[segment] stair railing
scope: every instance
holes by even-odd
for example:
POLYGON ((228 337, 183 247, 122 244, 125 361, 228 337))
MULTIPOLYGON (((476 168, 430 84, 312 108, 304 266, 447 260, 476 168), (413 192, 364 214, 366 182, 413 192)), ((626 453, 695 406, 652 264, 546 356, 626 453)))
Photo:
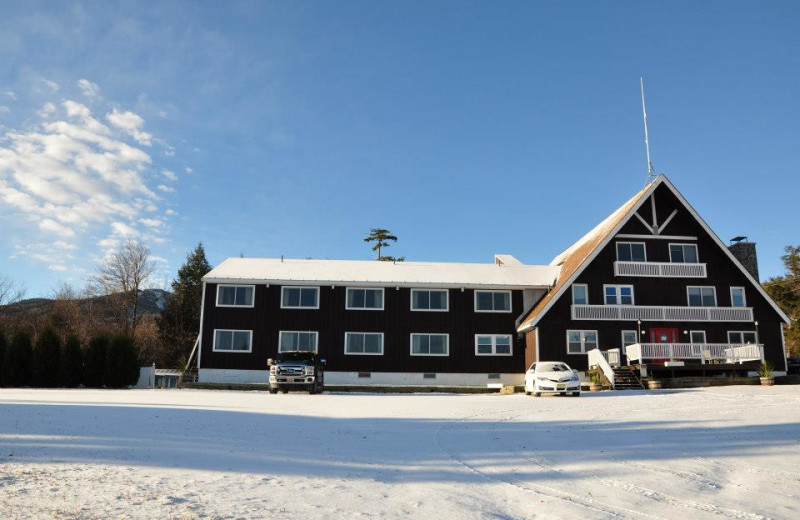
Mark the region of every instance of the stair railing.
POLYGON ((610 383, 612 389, 615 389, 615 380, 614 371, 601 350, 596 348, 587 352, 588 356, 588 361, 589 367, 597 366, 602 371, 610 383))

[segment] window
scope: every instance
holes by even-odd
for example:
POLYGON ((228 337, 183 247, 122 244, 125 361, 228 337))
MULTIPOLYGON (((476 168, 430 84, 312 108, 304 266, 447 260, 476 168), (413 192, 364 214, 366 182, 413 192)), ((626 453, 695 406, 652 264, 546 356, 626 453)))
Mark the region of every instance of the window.
POLYGON ((319 287, 282 287, 281 308, 298 308, 319 309, 319 287))
POLYGON ((698 259, 697 246, 694 244, 669 244, 670 256, 670 261, 674 263, 697 263, 698 259))
POLYGON ((378 333, 345 332, 345 354, 358 355, 383 355, 383 333, 378 333))
POLYGON ((597 331, 591 330, 567 330, 567 354, 579 354, 587 352, 598 347, 598 338, 597 331))
POLYGON ((229 352, 248 353, 252 351, 252 331, 248 330, 228 330, 216 329, 214 332, 214 340, 212 350, 215 352, 229 352))
POLYGON ((633 286, 629 285, 604 285, 605 301, 605 305, 634 305, 633 286))
POLYGON ((217 290, 217 307, 235 307, 239 306, 246 307, 253 307, 254 303, 254 292, 255 286, 218 285, 217 290))
POLYGON ((745 307, 746 305, 745 291, 744 287, 730 287, 731 299, 731 307, 745 307))
POLYGON ((728 342, 732 344, 757 344, 757 334, 753 331, 728 331, 728 342))
POLYGON ((617 242, 617 261, 636 262, 646 262, 646 257, 645 244, 636 242, 617 242))
POLYGON ((690 344, 706 344, 706 335, 705 331, 699 330, 690 331, 690 344))
POLYGON ((687 287, 688 301, 688 305, 694 307, 716 307, 716 293, 714 287, 696 287, 690 286, 687 287))
POLYGON ((379 288, 373 289, 351 288, 347 288, 346 295, 346 309, 351 310, 384 310, 384 290, 379 288))
POLYGON ((475 351, 476 355, 493 355, 508 356, 512 355, 512 337, 509 335, 475 335, 475 351))
POLYGON ((588 305, 588 286, 585 284, 573 284, 572 289, 572 303, 575 305, 588 305))
POLYGON ((511 291, 475 291, 475 312, 511 312, 511 291))
POLYGON ((423 334, 411 333, 411 350, 410 352, 412 356, 417 355, 444 356, 449 355, 449 334, 423 334))
POLYGON ((622 346, 623 348, 629 345, 639 343, 638 339, 638 335, 636 330, 622 330, 622 346))
POLYGON ((279 352, 292 351, 317 351, 317 341, 318 333, 314 331, 280 331, 279 336, 279 352))
POLYGON ((411 289, 411 310, 418 311, 448 311, 448 290, 431 290, 411 289))

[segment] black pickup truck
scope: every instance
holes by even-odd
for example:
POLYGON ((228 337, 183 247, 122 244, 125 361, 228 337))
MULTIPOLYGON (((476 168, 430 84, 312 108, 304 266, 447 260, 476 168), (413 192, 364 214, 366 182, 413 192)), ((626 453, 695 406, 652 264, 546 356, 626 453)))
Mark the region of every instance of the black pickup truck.
POLYGON ((324 388, 324 374, 325 360, 320 358, 316 352, 302 351, 286 351, 278 354, 276 358, 267 360, 270 367, 269 384, 270 393, 275 394, 280 390, 285 393, 292 389, 306 390, 311 394, 321 393, 324 388))

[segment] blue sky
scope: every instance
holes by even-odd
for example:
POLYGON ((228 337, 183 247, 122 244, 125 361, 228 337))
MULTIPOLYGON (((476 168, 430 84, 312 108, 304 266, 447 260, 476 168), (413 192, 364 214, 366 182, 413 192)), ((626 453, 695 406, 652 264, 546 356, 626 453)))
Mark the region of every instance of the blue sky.
POLYGON ((106 253, 126 237, 139 236, 150 244, 160 266, 157 286, 172 277, 193 245, 202 240, 212 265, 231 255, 369 259, 373 255, 362 239, 371 227, 389 227, 400 239, 389 252, 412 260, 490 262, 494 253, 510 253, 527 263, 546 263, 637 191, 646 177, 638 77, 645 77, 653 161, 657 171, 666 173, 723 240, 742 233, 757 241, 762 278, 783 273, 779 258, 785 245, 798 243, 797 121, 800 117, 800 5, 795 2, 347 2, 4 2, 0 40, 0 274, 26 284, 29 295, 47 295, 62 280, 80 287, 106 253))

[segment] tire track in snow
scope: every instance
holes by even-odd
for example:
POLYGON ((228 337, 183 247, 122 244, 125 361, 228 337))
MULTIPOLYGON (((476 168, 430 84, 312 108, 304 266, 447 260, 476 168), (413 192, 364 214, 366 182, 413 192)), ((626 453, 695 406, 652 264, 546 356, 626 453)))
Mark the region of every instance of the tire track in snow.
MULTIPOLYGON (((526 412, 531 412, 530 408, 518 408, 499 411, 486 412, 463 417, 439 428, 435 433, 435 438, 438 448, 452 460, 469 471, 480 476, 485 479, 505 484, 520 490, 537 494, 551 499, 560 500, 616 518, 626 518, 625 513, 633 516, 657 519, 662 518, 623 507, 611 505, 593 498, 581 495, 546 485, 523 480, 514 481, 477 467, 446 448, 442 444, 441 432, 446 431, 451 431, 473 419, 484 418, 494 415, 521 411, 523 412, 497 421, 492 425, 496 434, 496 424, 510 421, 522 416, 526 412)), ((558 470, 546 464, 543 459, 538 461, 525 457, 521 457, 549 471, 558 473, 558 470)), ((550 409, 545 409, 538 412, 546 412, 550 409)))

